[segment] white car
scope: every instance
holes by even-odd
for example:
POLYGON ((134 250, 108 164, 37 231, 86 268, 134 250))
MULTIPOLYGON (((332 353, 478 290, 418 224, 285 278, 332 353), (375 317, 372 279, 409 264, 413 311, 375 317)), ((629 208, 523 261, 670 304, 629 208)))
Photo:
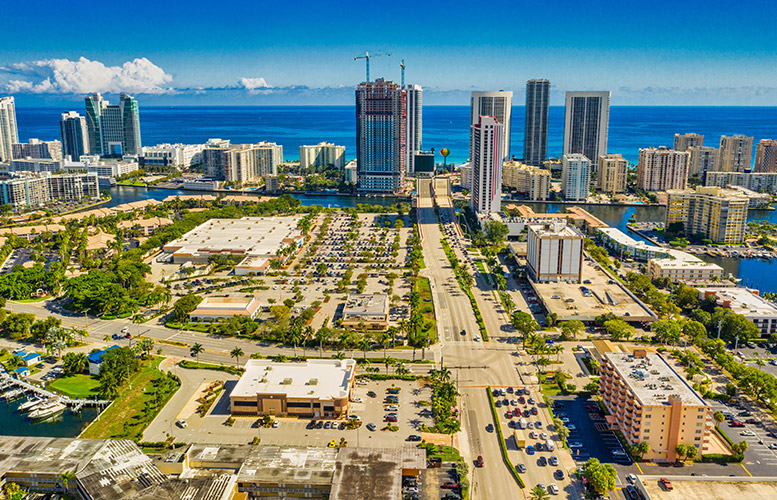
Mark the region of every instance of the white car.
POLYGON ((187 422, 183 419, 179 419, 176 421, 176 425, 177 425, 181 428, 187 428, 188 426, 187 422))
POLYGON ((274 420, 272 423, 272 428, 278 428, 280 424, 280 421, 278 420, 274 420))
POLYGON ((746 436, 750 437, 755 436, 755 434, 754 432, 749 430, 745 430, 740 433, 741 436, 746 436))
POLYGON ((545 440, 549 439, 547 433, 543 432, 541 433, 540 434, 540 439, 545 440))
POLYGON ((539 437, 537 431, 532 431, 529 433, 529 437, 532 439, 538 439, 539 437))
POLYGON ((558 486, 554 483, 552 483, 548 486, 548 490, 551 494, 555 495, 558 495, 560 491, 558 486))
POLYGON ((481 340, 479 336, 475 336, 473 340, 476 342, 480 342, 480 340, 481 340))
POLYGON ((399 409, 400 408, 396 405, 389 405, 385 407, 386 412, 387 411, 398 411, 399 409))
POLYGON ((624 450, 620 449, 615 449, 617 450, 612 450, 611 454, 614 456, 626 456, 626 454, 624 450))
POLYGON ((121 333, 125 333, 123 334, 129 333, 129 328, 128 326, 124 326, 126 327, 122 328, 121 333))
POLYGON ((584 445, 580 442, 572 442, 568 444, 569 449, 570 448, 582 448, 583 446, 584 445))
POLYGON ((576 426, 573 424, 571 424, 566 425, 566 426, 569 431, 574 431, 576 430, 576 426))
POLYGON ((362 403, 364 402, 362 398, 358 397, 357 397, 353 399, 352 402, 357 403, 362 403))
POLYGON ((512 399, 510 402, 511 405, 513 406, 517 406, 518 404, 518 400, 516 399, 512 399))
POLYGON ((636 484, 637 478, 635 474, 628 474, 626 478, 628 482, 632 484, 636 484))

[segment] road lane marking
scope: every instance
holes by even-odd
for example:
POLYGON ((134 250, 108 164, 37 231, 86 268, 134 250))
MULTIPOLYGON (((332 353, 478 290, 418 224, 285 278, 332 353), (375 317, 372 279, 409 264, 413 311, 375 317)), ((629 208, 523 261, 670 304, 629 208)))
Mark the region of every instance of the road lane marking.
POLYGON ((745 471, 748 475, 748 476, 753 477, 751 473, 748 470, 742 462, 741 464, 740 464, 745 471))

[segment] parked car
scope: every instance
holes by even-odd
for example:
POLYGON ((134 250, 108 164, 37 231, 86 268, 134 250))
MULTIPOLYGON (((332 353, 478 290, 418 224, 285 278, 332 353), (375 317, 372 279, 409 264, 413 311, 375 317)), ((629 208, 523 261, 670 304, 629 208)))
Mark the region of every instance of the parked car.
POLYGON ((478 467, 483 467, 484 465, 483 457, 479 455, 475 461, 475 466, 478 467))
POLYGON ((553 495, 558 495, 560 491, 558 486, 554 483, 551 483, 548 487, 548 491, 553 495))
POLYGON ((671 481, 666 478, 659 478, 659 483, 664 489, 668 491, 672 491, 673 489, 673 485, 672 487, 671 481))
POLYGON ((492 433, 494 432, 494 428, 493 424, 488 424, 486 427, 487 432, 492 433))
POLYGON ((521 463, 520 463, 516 465, 516 470, 520 473, 526 473, 527 469, 525 465, 521 463))
POLYGON ((397 422, 397 417, 393 415, 388 415, 385 417, 385 421, 388 422, 397 422))
POLYGON ((557 457, 555 456, 551 456, 549 460, 549 464, 552 466, 558 466, 558 464, 559 462, 557 457))
POLYGON ((556 479, 560 480, 564 480, 565 476, 563 470, 559 469, 555 471, 554 476, 556 479))
POLYGON ((375 424, 373 423, 368 423, 366 427, 367 429, 371 431, 375 431, 377 428, 375 424))
POLYGON ((457 489, 459 488, 459 484, 455 482, 451 481, 445 481, 441 486, 441 488, 446 489, 457 489))
POLYGON ((415 442, 423 440, 422 439, 420 435, 410 435, 409 437, 408 435, 407 441, 415 442))
POLYGON ((568 444, 569 449, 570 448, 582 448, 583 446, 584 445, 580 442, 572 442, 568 444))
POLYGON ((535 449, 534 446, 530 445, 526 447, 526 450, 527 454, 532 455, 536 454, 535 453, 535 449))

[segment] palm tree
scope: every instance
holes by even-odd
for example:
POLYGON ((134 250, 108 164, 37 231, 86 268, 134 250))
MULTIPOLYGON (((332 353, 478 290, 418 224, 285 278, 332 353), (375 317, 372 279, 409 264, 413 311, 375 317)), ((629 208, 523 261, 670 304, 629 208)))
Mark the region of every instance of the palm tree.
POLYGON ((116 377, 103 377, 100 381, 98 392, 100 396, 106 399, 114 399, 118 395, 119 383, 119 379, 116 377))
POLYGON ((345 358, 345 353, 341 351, 337 351, 333 357, 333 359, 340 360, 346 359, 345 358))
POLYGON ((199 356, 203 351, 204 353, 204 348, 200 343, 196 343, 192 345, 190 349, 190 353, 196 357, 197 363, 198 365, 199 363, 199 356))
POLYGON ((366 361, 366 353, 369 349, 371 345, 371 344, 368 338, 364 337, 363 337, 361 341, 359 343, 359 347, 363 352, 363 357, 366 361))
MULTIPOLYGON (((331 330, 325 326, 322 326, 315 334, 316 338, 319 342, 319 347, 320 359, 323 354, 323 343, 328 340, 331 336, 331 330)), ((326 325, 326 320, 325 323, 326 325)))
POLYGON ((302 335, 303 357, 306 357, 306 352, 307 342, 315 335, 315 331, 311 325, 307 325, 303 328, 302 335))
POLYGON ((236 359, 236 367, 238 367, 239 363, 239 357, 244 355, 243 351, 240 347, 236 347, 230 352, 230 356, 236 359))
POLYGON ((530 490, 530 498, 533 500, 549 500, 549 495, 545 489, 538 485, 530 490))
POLYGON ((388 358, 384 358, 384 364, 386 367, 386 372, 388 375, 388 367, 394 365, 396 361, 393 358, 389 357, 388 358))
POLYGON ((62 473, 57 476, 57 481, 61 484, 63 489, 66 491, 68 490, 68 484, 70 480, 75 479, 76 476, 74 472, 70 471, 67 471, 62 473))

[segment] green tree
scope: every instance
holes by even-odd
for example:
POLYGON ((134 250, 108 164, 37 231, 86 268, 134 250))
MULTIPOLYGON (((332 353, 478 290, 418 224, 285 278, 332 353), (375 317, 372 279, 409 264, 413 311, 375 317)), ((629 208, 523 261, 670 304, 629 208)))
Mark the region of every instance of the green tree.
POLYGON ((630 325, 625 321, 620 319, 612 319, 604 322, 604 330, 610 335, 613 340, 628 340, 634 335, 636 331, 634 327, 630 325))
POLYGON ((87 364, 87 357, 85 353, 70 352, 64 355, 62 359, 64 375, 72 375, 82 373, 86 370, 87 364))
POLYGON ((677 321, 666 319, 662 319, 651 324, 651 330, 654 334, 656 341, 666 344, 675 345, 679 342, 681 330, 680 325, 677 321))
POLYGON ((239 364, 239 357, 244 355, 244 354, 243 350, 239 347, 235 347, 234 349, 230 351, 230 356, 236 359, 236 368, 239 364))
POLYGON ((582 321, 578 320, 571 320, 560 323, 561 335, 563 339, 575 339, 578 334, 583 331, 585 327, 582 321))
POLYGON ((176 322, 183 322, 187 320, 189 313, 193 312, 202 301, 202 297, 194 294, 189 294, 182 297, 175 302, 173 306, 173 316, 176 322))
POLYGON ((606 495, 615 489, 617 473, 611 465, 607 464, 601 464, 597 458, 590 458, 585 464, 583 468, 583 475, 588 481, 592 488, 598 493, 602 495, 606 495))
POLYGON ((721 423, 725 421, 725 417, 721 411, 715 411, 713 415, 713 418, 716 423, 716 425, 720 425, 721 423))
POLYGON ((547 491, 542 487, 542 486, 538 485, 530 490, 530 496, 531 500, 548 500, 550 497, 547 491))
POLYGON ((190 348, 190 353, 196 358, 198 365, 199 363, 199 355, 205 350, 201 343, 194 343, 190 348))
POLYGON ((523 347, 526 348, 526 342, 528 337, 539 329, 539 325, 534 319, 532 315, 522 311, 516 311, 511 318, 512 325, 522 336, 523 347))
POLYGON ((694 446, 689 445, 686 450, 686 456, 685 454, 686 459, 693 460, 698 456, 698 449, 694 446))

